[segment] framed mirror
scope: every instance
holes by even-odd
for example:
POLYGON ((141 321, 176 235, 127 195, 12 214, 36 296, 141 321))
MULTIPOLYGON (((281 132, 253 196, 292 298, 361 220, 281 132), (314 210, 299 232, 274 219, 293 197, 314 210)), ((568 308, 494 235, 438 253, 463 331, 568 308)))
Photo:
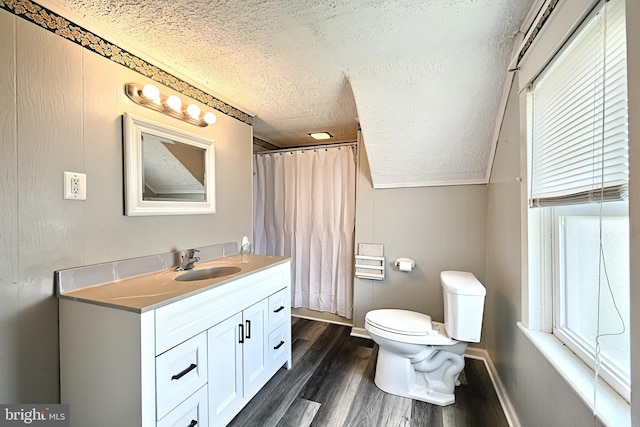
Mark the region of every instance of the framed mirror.
POLYGON ((214 142, 125 113, 123 119, 125 202, 125 214, 129 216, 158 215, 206 214, 215 213, 215 163, 214 142))

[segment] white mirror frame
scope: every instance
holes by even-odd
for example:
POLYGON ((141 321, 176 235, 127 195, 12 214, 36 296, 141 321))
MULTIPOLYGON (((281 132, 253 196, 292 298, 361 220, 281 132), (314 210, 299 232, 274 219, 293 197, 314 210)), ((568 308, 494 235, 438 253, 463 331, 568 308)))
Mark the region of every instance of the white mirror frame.
POLYGON ((176 130, 154 122, 124 113, 123 118, 124 181, 125 193, 125 215, 130 216, 203 214, 215 213, 215 153, 213 140, 206 140, 200 137, 176 130), (192 146, 200 148, 205 150, 205 201, 157 201, 143 200, 143 177, 141 132, 148 133, 192 146))

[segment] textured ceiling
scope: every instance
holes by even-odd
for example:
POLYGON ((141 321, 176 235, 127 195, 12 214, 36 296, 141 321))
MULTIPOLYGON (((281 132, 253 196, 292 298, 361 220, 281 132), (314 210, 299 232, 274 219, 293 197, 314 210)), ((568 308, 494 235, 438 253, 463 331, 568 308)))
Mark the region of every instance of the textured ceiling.
POLYGON ((485 182, 490 161, 499 105, 516 34, 534 0, 301 0, 218 0, 44 0, 39 2, 104 38, 140 54, 149 61, 183 77, 200 88, 254 116, 254 136, 281 147, 313 144, 309 132, 328 131, 335 137, 330 142, 354 141, 360 125, 375 187, 485 182))

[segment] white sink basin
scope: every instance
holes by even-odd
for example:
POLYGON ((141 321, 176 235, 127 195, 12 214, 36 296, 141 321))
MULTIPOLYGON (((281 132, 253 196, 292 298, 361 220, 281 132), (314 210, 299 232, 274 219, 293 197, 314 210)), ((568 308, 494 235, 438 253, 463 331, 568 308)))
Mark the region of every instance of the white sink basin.
POLYGON ((227 276, 232 275, 241 271, 240 267, 230 266, 222 266, 218 267, 213 267, 205 269, 197 270, 192 270, 178 276, 173 280, 180 281, 194 281, 203 280, 226 277, 227 276))

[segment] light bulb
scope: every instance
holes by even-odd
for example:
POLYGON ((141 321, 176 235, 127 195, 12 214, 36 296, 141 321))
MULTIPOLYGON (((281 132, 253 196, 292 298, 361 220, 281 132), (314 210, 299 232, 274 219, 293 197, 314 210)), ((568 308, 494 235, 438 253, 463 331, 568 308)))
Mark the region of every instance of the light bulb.
POLYGON ((147 84, 143 87, 142 91, 142 95, 147 98, 154 101, 155 102, 159 102, 160 96, 160 92, 158 88, 154 85, 152 84, 147 84))
POLYGON ((205 122, 209 125, 213 124, 215 123, 217 119, 216 115, 212 112, 209 112, 205 113, 203 118, 205 122))
POLYGON ((167 106, 171 108, 173 110, 178 112, 181 111, 182 103, 181 99, 177 96, 176 95, 172 95, 167 98, 166 102, 167 106))
POLYGON ((199 107, 198 106, 194 104, 190 104, 187 108, 187 110, 186 110, 188 115, 195 119, 198 119, 200 115, 201 111, 199 107))

